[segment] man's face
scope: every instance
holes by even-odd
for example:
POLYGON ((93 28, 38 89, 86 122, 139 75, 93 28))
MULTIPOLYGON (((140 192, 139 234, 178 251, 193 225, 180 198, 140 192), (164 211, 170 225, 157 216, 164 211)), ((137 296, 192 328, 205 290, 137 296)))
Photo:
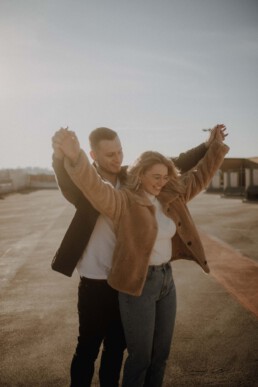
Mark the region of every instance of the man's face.
POLYGON ((123 159, 123 153, 121 144, 119 139, 120 138, 116 137, 112 140, 101 140, 98 144, 95 150, 91 152, 91 156, 100 168, 107 172, 112 174, 116 174, 120 172, 121 166, 123 159))

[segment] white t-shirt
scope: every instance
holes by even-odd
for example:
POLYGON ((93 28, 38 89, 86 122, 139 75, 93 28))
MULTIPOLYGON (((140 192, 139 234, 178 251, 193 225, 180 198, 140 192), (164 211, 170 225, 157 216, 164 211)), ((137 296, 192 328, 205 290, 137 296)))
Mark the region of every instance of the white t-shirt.
POLYGON ((162 206, 155 196, 146 193, 146 194, 152 203, 155 207, 156 211, 155 210, 155 215, 158 226, 158 231, 154 246, 151 253, 149 265, 159 265, 167 262, 171 259, 172 253, 172 243, 171 239, 174 235, 176 231, 176 226, 174 222, 170 218, 166 216, 162 210, 162 206))
MULTIPOLYGON (((113 222, 107 217, 101 214, 100 213, 88 243, 76 267, 80 276, 93 279, 107 279, 112 263, 113 254, 116 242, 116 237, 114 231, 113 222)), ((155 215, 158 226, 158 231, 157 236, 151 255, 149 265, 159 265, 168 262, 172 255, 172 246, 171 239, 176 231, 176 226, 174 222, 163 213, 161 205, 154 195, 146 194, 156 209, 155 215)), ((116 187, 118 189, 120 185, 119 181, 116 187)))
POLYGON ((116 242, 116 239, 113 228, 113 223, 110 219, 103 215, 99 215, 93 231, 87 246, 83 253, 81 258, 77 265, 77 269, 81 277, 85 277, 95 279, 107 279, 112 263, 112 259, 115 246, 116 242))
MULTIPOLYGON (((114 249, 115 249, 116 239, 114 231, 113 222, 107 217, 101 214, 100 214, 98 218, 92 233, 89 241, 76 267, 80 276, 93 279, 107 279, 109 272, 111 268, 114 249)), ((117 190, 120 186, 120 182, 118 181, 115 187, 117 190)), ((112 184, 106 181, 105 181, 108 184, 112 184)))

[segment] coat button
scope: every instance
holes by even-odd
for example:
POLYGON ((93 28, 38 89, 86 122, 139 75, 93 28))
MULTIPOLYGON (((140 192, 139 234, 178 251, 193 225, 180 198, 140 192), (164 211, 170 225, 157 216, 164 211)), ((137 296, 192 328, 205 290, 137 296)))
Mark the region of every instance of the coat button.
POLYGON ((180 227, 181 226, 181 222, 178 222, 178 226, 180 227))
POLYGON ((191 246, 192 244, 191 240, 190 242, 189 240, 187 243, 188 246, 191 246))

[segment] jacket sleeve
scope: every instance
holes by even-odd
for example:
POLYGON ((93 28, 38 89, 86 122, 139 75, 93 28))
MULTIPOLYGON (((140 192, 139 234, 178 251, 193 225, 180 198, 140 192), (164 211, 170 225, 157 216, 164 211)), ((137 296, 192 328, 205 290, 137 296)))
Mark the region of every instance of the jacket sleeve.
POLYGON ((52 161, 52 166, 54 170, 56 178, 57 183, 64 197, 71 203, 77 207, 78 207, 81 200, 84 199, 84 196, 78 188, 74 183, 67 172, 64 166, 64 161, 59 159, 57 159, 53 154, 52 161))
POLYGON ((197 165, 198 162, 203 158, 206 153, 208 149, 205 144, 204 142, 196 147, 189 150, 180 154, 177 158, 172 158, 172 160, 177 168, 179 169, 181 173, 184 173, 188 171, 197 165))
POLYGON ((104 182, 98 174, 95 168, 91 164, 85 153, 81 150, 79 159, 76 165, 72 166, 69 160, 66 157, 64 164, 67 172, 72 180, 83 194, 90 202, 96 210, 114 220, 116 220, 120 215, 125 204, 126 198, 125 192, 116 189, 108 182, 104 182))
POLYGON ((195 169, 186 173, 181 176, 181 180, 185 187, 185 200, 188 201, 190 200, 200 192, 207 187, 214 175, 221 165, 223 161, 225 156, 229 152, 229 147, 223 143, 215 140, 209 147, 204 157, 197 165, 195 169))
POLYGON ((82 255, 84 250, 87 245, 90 238, 95 225, 99 214, 83 196, 84 201, 80 208, 76 210, 75 214, 72 220, 52 261, 51 267, 54 270, 70 277, 72 274, 78 262, 82 255))

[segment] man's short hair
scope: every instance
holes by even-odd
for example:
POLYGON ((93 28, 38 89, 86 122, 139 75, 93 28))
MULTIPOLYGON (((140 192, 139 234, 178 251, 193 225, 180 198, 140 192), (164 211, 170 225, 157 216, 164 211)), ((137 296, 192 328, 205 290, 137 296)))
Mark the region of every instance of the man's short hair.
POLYGON ((117 133, 113 130, 109 128, 105 127, 100 127, 95 129, 90 133, 89 137, 89 141, 91 149, 96 149, 98 145, 101 140, 113 140, 116 136, 117 138, 117 133))

